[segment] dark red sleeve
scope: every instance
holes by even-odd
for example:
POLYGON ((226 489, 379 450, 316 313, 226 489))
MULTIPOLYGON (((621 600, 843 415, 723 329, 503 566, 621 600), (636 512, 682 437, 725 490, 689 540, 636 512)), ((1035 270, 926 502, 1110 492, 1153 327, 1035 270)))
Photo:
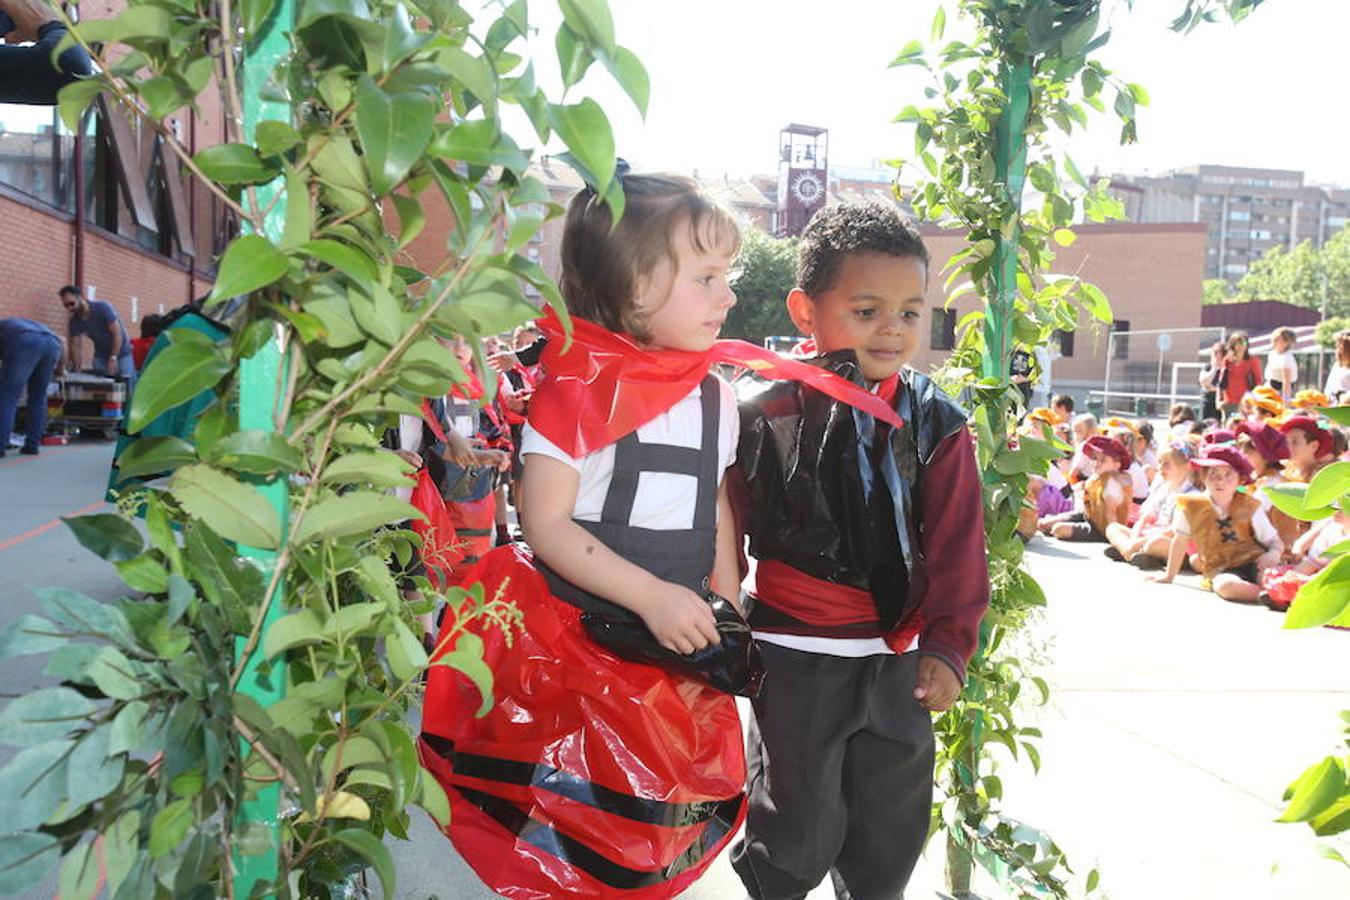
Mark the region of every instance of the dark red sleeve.
POLYGON ((738 464, 734 464, 725 471, 724 478, 729 504, 732 510, 738 560, 739 575, 743 582, 750 568, 745 548, 745 539, 749 521, 750 503, 749 487, 738 464))
POLYGON ((919 641, 919 652, 938 657, 952 668, 964 682, 966 665, 977 647, 979 623, 988 605, 990 590, 983 521, 982 490, 971 435, 964 428, 941 442, 923 474, 921 490, 922 515, 921 538, 924 556, 925 591, 919 608, 925 625, 919 641))

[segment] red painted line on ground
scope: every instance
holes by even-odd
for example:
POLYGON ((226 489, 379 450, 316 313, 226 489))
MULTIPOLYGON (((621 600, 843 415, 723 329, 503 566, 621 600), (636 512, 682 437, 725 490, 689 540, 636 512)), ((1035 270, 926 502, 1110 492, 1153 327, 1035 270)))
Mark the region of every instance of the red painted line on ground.
MULTIPOLYGON (((0 461, 0 468, 14 467, 20 465, 35 462, 40 457, 20 454, 18 447, 13 447, 8 450, 6 459, 0 461), (8 455, 15 455, 15 459, 9 459, 8 455)), ((52 445, 44 446, 40 451, 40 456, 55 455, 76 448, 79 444, 68 444, 64 445, 52 445)))
MULTIPOLYGON (((43 534, 61 525, 61 516, 19 535, 0 542, 0 552, 9 549, 23 542, 43 534)), ((105 505, 105 501, 101 500, 73 512, 65 514, 65 517, 73 517, 91 513, 105 505)))

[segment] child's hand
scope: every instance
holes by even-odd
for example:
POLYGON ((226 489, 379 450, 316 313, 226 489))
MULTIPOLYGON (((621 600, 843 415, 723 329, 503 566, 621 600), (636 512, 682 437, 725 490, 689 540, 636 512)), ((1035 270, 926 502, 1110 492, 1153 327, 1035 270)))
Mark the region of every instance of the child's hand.
POLYGON ((712 610, 704 600, 688 588, 669 582, 662 581, 658 590, 650 596, 639 613, 646 625, 661 645, 672 651, 686 655, 720 642, 712 610))
POLYGON ((510 465, 510 456, 502 450, 492 449, 474 450, 475 465, 497 468, 500 472, 508 469, 510 465))
POLYGON ((472 445, 467 438, 455 431, 449 431, 446 436, 447 442, 443 455, 444 458, 458 466, 466 468, 475 464, 474 450, 472 445))
POLYGON ((413 451, 399 449, 394 451, 397 456, 404 461, 415 468, 420 469, 423 463, 421 455, 413 451))
POLYGON ((1157 583, 1164 584, 1171 583, 1174 576, 1165 572, 1158 572, 1146 576, 1146 580, 1157 583))
POLYGON ((960 693, 961 685, 956 673, 947 665, 938 658, 931 656, 920 656, 918 663, 916 685, 914 696, 924 708, 934 712, 942 712, 949 708, 960 693))

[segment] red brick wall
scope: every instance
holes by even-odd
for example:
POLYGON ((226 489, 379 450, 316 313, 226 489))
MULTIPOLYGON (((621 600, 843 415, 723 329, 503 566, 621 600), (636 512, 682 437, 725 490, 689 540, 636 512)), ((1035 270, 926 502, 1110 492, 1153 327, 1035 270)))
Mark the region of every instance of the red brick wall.
MULTIPOLYGON (((56 293, 61 286, 74 281, 74 242, 73 221, 61 214, 40 209, 0 195, 0 238, 5 248, 5 290, 0 293, 0 316, 21 316, 42 322, 64 335, 66 318, 56 293)), ((117 309, 132 338, 140 333, 132 314, 132 297, 138 298, 138 316, 181 305, 191 297, 188 272, 166 258, 135 247, 94 227, 85 229, 85 286, 94 286, 97 298, 109 301, 117 309)), ((210 283, 197 277, 194 283, 197 294, 208 291, 210 283)))

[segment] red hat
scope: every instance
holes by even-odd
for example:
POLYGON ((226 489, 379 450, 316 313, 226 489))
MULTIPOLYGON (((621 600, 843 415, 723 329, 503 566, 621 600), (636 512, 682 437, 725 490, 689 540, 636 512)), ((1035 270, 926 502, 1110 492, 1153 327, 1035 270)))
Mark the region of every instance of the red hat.
POLYGON ((1116 439, 1102 435, 1094 435, 1085 442, 1084 449, 1086 453, 1098 452, 1115 458, 1120 464, 1121 469, 1127 469, 1133 461, 1132 455, 1121 442, 1116 439))
POLYGON ((1283 433, 1275 427, 1265 422, 1243 421, 1236 426, 1237 435, 1246 435, 1250 438, 1252 445, 1268 463, 1276 464, 1290 455, 1287 441, 1283 433))
POLYGON ((1318 442, 1317 457, 1329 455, 1333 449, 1333 438, 1329 430, 1321 427, 1316 419, 1310 416, 1297 415, 1286 418, 1279 426, 1280 431, 1286 435, 1293 429, 1299 429, 1305 432, 1308 439, 1318 442))
POLYGON ((1236 440, 1236 436, 1234 432, 1228 429, 1215 428, 1204 433, 1202 437, 1203 442, 1208 445, 1231 443, 1236 440))
POLYGON ((1191 466, 1199 468, 1207 468, 1225 465, 1229 466, 1237 472, 1241 483, 1246 484, 1251 482, 1253 473, 1253 467, 1249 460, 1238 450, 1234 447, 1226 445, 1212 445, 1207 447, 1199 458, 1191 461, 1191 466))

